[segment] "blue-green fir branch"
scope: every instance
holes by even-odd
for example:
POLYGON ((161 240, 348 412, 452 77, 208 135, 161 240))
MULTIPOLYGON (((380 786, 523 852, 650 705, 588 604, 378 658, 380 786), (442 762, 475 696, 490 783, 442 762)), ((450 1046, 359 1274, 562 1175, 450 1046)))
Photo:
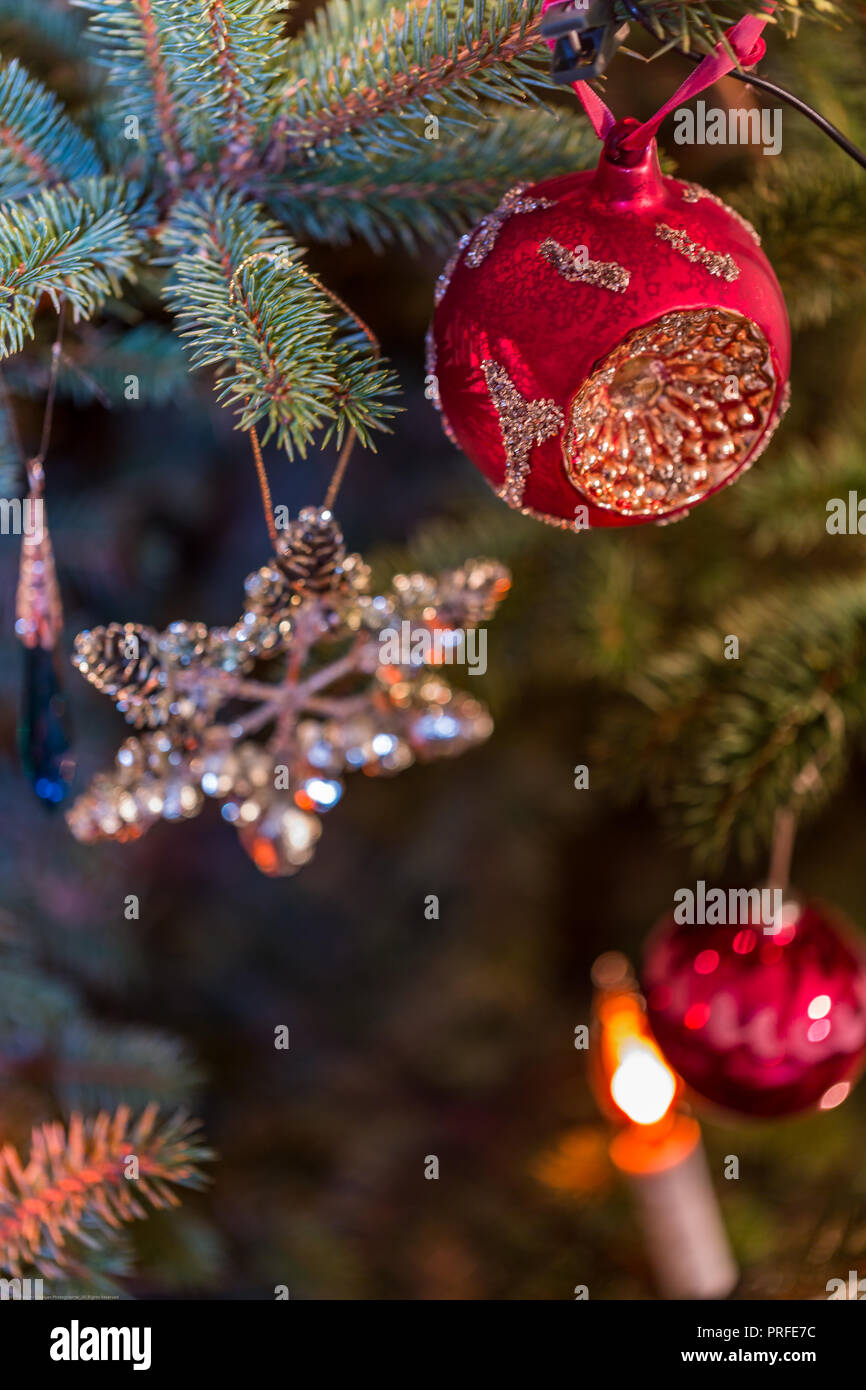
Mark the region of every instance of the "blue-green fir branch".
MULTIPOLYGON (((118 406, 126 408, 138 401, 147 406, 186 403, 196 392, 196 383, 190 374, 186 356, 176 334, 160 323, 145 321, 120 331, 104 322, 111 305, 106 305, 97 330, 66 336, 57 379, 58 395, 81 406, 97 401, 108 409, 118 406)), ((47 356, 38 361, 31 355, 18 354, 7 366, 6 375, 10 388, 18 395, 43 399, 49 380, 50 361, 47 356)), ((0 432, 0 478, 2 474, 2 436, 0 432)))
POLYGON ((397 239, 412 250, 421 240, 440 246, 447 244, 496 204, 503 192, 517 181, 536 181, 573 170, 592 157, 596 143, 588 125, 570 120, 539 121, 535 112, 507 108, 501 118, 477 125, 469 137, 452 133, 427 140, 423 126, 413 129, 413 145, 399 155, 329 158, 290 182, 274 175, 258 187, 267 204, 295 236, 337 243, 345 242, 352 236, 362 237, 377 249, 397 239))
MULTIPOLYGON (((803 20, 817 20, 838 25, 846 18, 844 5, 831 0, 777 0, 770 15, 763 0, 727 0, 723 6, 711 2, 698 4, 693 0, 641 0, 641 8, 660 42, 682 47, 687 51, 707 52, 718 42, 724 31, 733 23, 748 14, 764 18, 790 36, 796 34, 803 20)), ((615 15, 620 20, 633 21, 633 10, 622 0, 616 0, 615 15)))
POLYGON ((41 297, 45 294, 57 310, 62 300, 70 306, 74 320, 92 316, 109 294, 119 294, 121 281, 132 276, 135 258, 142 252, 142 238, 133 225, 141 205, 136 193, 113 178, 80 180, 75 184, 5 204, 0 222, 0 358, 20 350, 26 338, 33 335, 35 314, 41 297))
POLYGON ((101 172, 99 159, 92 142, 83 135, 65 114, 57 98, 24 70, 17 60, 0 63, 0 201, 16 198, 50 184, 93 176, 101 172))
POLYGON ((763 160, 765 168, 747 191, 731 199, 754 223, 765 242, 786 296, 792 323, 796 329, 825 322, 833 315, 862 302, 866 292, 866 180, 861 169, 848 159, 831 157, 824 151, 790 153, 783 161, 763 160))
POLYGON ((115 1234, 123 1223, 146 1216, 149 1210, 179 1205, 175 1188, 199 1189, 205 1182, 200 1165, 213 1156, 201 1143, 197 1124, 180 1113, 160 1120, 156 1105, 148 1105, 135 1121, 127 1106, 86 1119, 74 1113, 67 1127, 55 1123, 40 1125, 33 1129, 29 1154, 24 1161, 10 1143, 0 1149, 0 1268, 18 1278, 31 1268, 50 1279, 82 1267, 82 1250, 115 1234), (130 1154, 136 1158, 136 1181, 124 1181, 130 1154))
POLYGON ((802 438, 793 440, 770 469, 756 469, 746 485, 732 494, 732 511, 755 555, 800 556, 817 553, 838 565, 844 558, 852 568, 862 568, 866 543, 866 516, 856 515, 854 529, 846 525, 846 539, 840 545, 833 521, 840 509, 847 513, 852 492, 858 500, 863 485, 866 448, 866 423, 861 410, 859 419, 855 414, 838 422, 817 444, 802 438))
POLYGON ((376 359, 366 339, 359 338, 355 325, 346 320, 298 262, 302 252, 264 212, 232 192, 205 190, 179 200, 162 232, 162 244, 175 266, 165 295, 177 318, 194 367, 216 368, 220 402, 236 410, 240 429, 263 423, 265 440, 273 435, 288 453, 303 452, 320 430, 340 436, 352 426, 366 444, 394 409, 387 400, 397 387, 387 367, 376 359))
POLYGON ((285 77, 289 61, 289 42, 283 35, 287 6, 283 0, 183 0, 174 4, 175 18, 164 49, 177 97, 177 119, 182 138, 196 153, 197 159, 216 162, 224 174, 241 172, 248 166, 266 132, 273 103, 272 89, 285 77))
POLYGON ((5 372, 0 379, 0 495, 7 497, 14 496, 22 487, 25 475, 24 458, 10 393, 10 385, 5 372))
POLYGON ((606 720, 598 751, 626 795, 642 788, 661 810, 676 841, 690 847, 703 864, 717 869, 732 850, 752 861, 770 839, 777 807, 790 804, 800 815, 813 815, 838 787, 866 730, 866 584, 860 575, 832 579, 797 592, 788 587, 758 599, 745 600, 675 648, 650 661, 643 675, 632 680, 633 704, 615 707, 606 720), (724 634, 737 634, 738 660, 726 657, 724 634), (620 753, 628 748, 627 767, 620 753))
POLYGON ((46 974, 23 952, 3 949, 0 973, 0 1072, 8 1084, 19 1077, 55 1096, 67 1115, 76 1109, 114 1108, 123 1102, 138 1110, 154 1099, 164 1108, 187 1102, 201 1079, 180 1041, 150 1029, 109 1027, 88 1018, 82 998, 73 987, 46 974))
POLYGON ((194 156, 183 140, 177 52, 174 31, 179 18, 174 0, 72 0, 73 4, 91 12, 87 33, 96 45, 97 61, 108 70, 108 79, 117 92, 113 110, 118 127, 131 119, 144 152, 160 160, 169 180, 175 183, 195 165, 194 156))
POLYGON ((277 168, 286 160, 303 162, 325 151, 351 150, 355 135, 375 123, 380 149, 400 153, 405 143, 405 121, 437 114, 441 123, 455 116, 477 120, 477 101, 488 98, 519 103, 534 98, 534 87, 549 86, 546 49, 539 44, 537 0, 477 0, 471 5, 445 3, 441 0, 389 10, 350 0, 334 0, 314 17, 291 48, 292 66, 281 91, 276 92, 276 110, 265 162, 277 168))

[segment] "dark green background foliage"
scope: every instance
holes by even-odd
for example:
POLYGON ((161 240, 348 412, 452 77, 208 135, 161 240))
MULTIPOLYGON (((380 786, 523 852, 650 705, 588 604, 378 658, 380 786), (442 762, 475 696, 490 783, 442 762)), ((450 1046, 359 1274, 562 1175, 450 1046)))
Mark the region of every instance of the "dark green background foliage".
MULTIPOLYGON (((866 925, 862 737, 866 722, 866 540, 826 535, 826 501, 862 484, 865 437, 866 175, 787 110, 781 156, 738 147, 668 148, 682 173, 725 195, 754 220, 783 282, 796 331, 792 411, 754 473, 675 527, 570 537, 508 513, 445 439, 423 389, 423 335, 445 243, 519 175, 591 162, 594 146, 570 98, 529 112, 520 75, 505 124, 477 126, 494 91, 471 90, 450 108, 433 155, 398 118, 323 152, 325 172, 273 169, 261 197, 310 249, 308 265, 376 330, 402 389, 391 431, 353 461, 338 508, 347 540, 387 575, 396 567, 436 568, 485 552, 513 567, 514 588, 489 630, 489 673, 474 686, 493 707, 497 730, 480 752, 382 781, 356 777, 326 824, 315 861, 291 881, 262 878, 212 808, 185 826, 158 825, 136 846, 84 849, 34 799, 13 754, 21 651, 3 638, 2 917, 0 1138, 25 1146, 31 1124, 81 1106, 191 1101, 219 1158, 210 1188, 133 1229, 135 1272, 120 1287, 136 1295, 268 1298, 279 1283, 306 1299, 568 1299, 584 1283, 593 1298, 649 1298, 653 1289, 632 1211, 606 1160, 604 1132, 572 1034, 588 1018, 590 962, 612 946, 638 957, 649 926, 698 875, 737 885, 761 878, 773 814, 804 765, 819 755, 825 778, 804 807, 794 880, 866 925), (569 1193, 540 1180, 539 1165, 575 1129, 584 1159, 569 1193), (426 201, 377 193, 400 169, 408 184, 435 158, 442 187, 426 201), (725 634, 741 636, 740 662, 723 660, 725 634), (351 202, 333 194, 340 179, 369 191, 351 202), (590 765, 590 791, 572 787, 577 763, 590 765), (124 920, 123 898, 140 896, 141 920, 124 920), (426 1154, 440 1157, 440 1181, 424 1181, 426 1154), (292 1030, 288 1053, 272 1047, 278 1024, 292 1030), (427 894, 440 896, 440 920, 424 920, 427 894), (374 245, 399 232, 385 256, 374 245)), ((244 576, 268 557, 248 448, 202 374, 189 377, 151 271, 70 334, 62 397, 49 462, 49 508, 66 604, 66 649, 79 627, 116 620, 227 622, 237 610, 244 576), (142 402, 123 402, 123 377, 140 375, 142 402)), ((724 1211, 752 1298, 823 1297, 825 1283, 866 1259, 866 1090, 836 1112, 791 1123, 748 1127, 701 1114, 724 1211), (741 1180, 722 1182, 722 1159, 740 1155, 741 1180)), ((772 33, 765 72, 801 92, 862 143, 866 140, 862 79, 866 43, 861 6, 839 6, 851 15, 846 31, 809 25, 794 42, 772 33)), ((0 43, 79 111, 89 84, 73 10, 45 5, 41 32, 29 32, 16 5, 0 4, 0 43)), ((76 727, 79 786, 110 760, 125 731, 119 715, 69 669, 66 681, 76 727)), ((607 87, 616 112, 649 116, 687 69, 673 54, 648 67, 621 53, 607 87)), ((38 439, 53 314, 5 369, 26 450, 38 439)), ((275 501, 296 510, 323 497, 336 446, 289 461, 273 441, 267 452, 275 501)), ((0 553, 9 634, 17 544, 4 537, 0 553)), ((716 103, 752 100, 729 81, 712 94, 716 103)), ((676 21, 717 7, 668 6, 676 21)), ((629 45, 648 54, 652 41, 633 30, 629 45)), ((309 41, 311 68, 328 56, 309 41)))

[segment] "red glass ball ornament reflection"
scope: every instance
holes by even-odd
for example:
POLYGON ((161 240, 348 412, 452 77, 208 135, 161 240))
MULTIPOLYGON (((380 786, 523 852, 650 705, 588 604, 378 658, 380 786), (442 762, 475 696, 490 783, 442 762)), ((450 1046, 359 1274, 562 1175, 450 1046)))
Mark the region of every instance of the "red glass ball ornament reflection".
POLYGON ((740 927, 679 925, 670 916, 657 925, 647 944, 642 975, 651 1028, 668 1061, 694 1091, 726 1109, 755 1117, 787 1116, 816 1105, 829 1109, 844 1099, 866 1053, 866 958, 851 929, 822 906, 786 904, 778 932, 767 935, 761 925, 740 927))
POLYGON ((461 242, 437 284, 436 308, 428 339, 428 392, 442 412, 446 430, 509 505, 560 527, 617 526, 675 520, 741 474, 768 444, 787 402, 791 334, 780 287, 755 233, 745 219, 699 186, 661 175, 654 140, 633 165, 617 163, 616 139, 636 122, 619 122, 606 142, 597 168, 514 189, 461 242))

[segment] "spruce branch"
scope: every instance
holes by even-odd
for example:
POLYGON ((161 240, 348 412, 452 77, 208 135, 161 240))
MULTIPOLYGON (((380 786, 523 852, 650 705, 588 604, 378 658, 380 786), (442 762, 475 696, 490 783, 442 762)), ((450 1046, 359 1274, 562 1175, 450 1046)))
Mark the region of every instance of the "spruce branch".
MULTIPOLYGON (((75 1257, 70 1250, 70 1260, 51 1278, 50 1293, 52 1300, 74 1300, 89 1299, 100 1296, 115 1300, 128 1299, 129 1295, 121 1282, 134 1274, 136 1251, 128 1232, 124 1231, 122 1235, 113 1234, 106 1238, 100 1234, 101 1245, 82 1245, 79 1256, 75 1257)), ((86 1221, 82 1223, 89 1230, 91 1222, 86 1221)))
POLYGON ((35 313, 41 296, 46 295, 58 311, 62 299, 71 306, 74 319, 90 317, 110 293, 118 293, 121 280, 132 276, 134 260, 141 250, 142 240, 133 227, 133 216, 139 201, 135 193, 113 178, 81 180, 72 185, 33 195, 4 205, 0 226, 0 357, 20 350, 26 337, 33 335, 35 313))
POLYGON ((751 861, 769 841, 777 808, 790 805, 801 815, 814 815, 841 782, 857 740, 862 741, 866 717, 866 583, 860 575, 777 593, 737 605, 676 648, 656 658, 632 684, 633 703, 613 711, 603 726, 598 749, 621 784, 626 775, 631 792, 642 788, 663 811, 676 840, 691 847, 700 862, 717 868, 732 848, 751 861), (723 634, 738 635, 740 659, 726 660, 723 634), (627 767, 621 754, 628 748, 627 767))
POLYGON ((196 384, 191 378, 182 347, 173 331, 156 322, 145 321, 125 331, 115 331, 101 327, 99 334, 80 335, 78 344, 67 344, 58 387, 66 396, 82 404, 97 398, 107 408, 129 405, 127 386, 128 378, 134 375, 142 384, 142 401, 155 405, 178 404, 188 401, 195 393, 196 384))
POLYGON ((0 379, 0 492, 4 496, 9 497, 17 495, 22 486, 25 474, 24 455, 19 436, 7 379, 4 374, 0 379))
POLYGON ((866 181, 861 170, 848 160, 832 159, 823 151, 799 152, 763 171, 746 193, 731 199, 755 224, 766 244, 786 296, 793 326, 797 328, 826 322, 832 315, 848 309, 866 295, 866 181))
POLYGON ((230 191, 203 190, 179 201, 162 232, 162 244, 176 264, 165 295, 176 315, 194 367, 218 367, 220 400, 237 411, 240 429, 265 421, 264 441, 273 434, 289 454, 304 452, 318 430, 341 437, 352 427, 367 445, 374 429, 381 429, 394 408, 387 401, 396 388, 391 372, 377 360, 351 320, 344 319, 299 262, 302 253, 261 210, 230 191))
MULTIPOLYGON (((820 21, 839 24, 846 18, 844 7, 833 0, 778 0, 771 15, 767 16, 767 7, 759 0, 729 0, 722 6, 709 1, 697 4, 695 0, 641 0, 641 8, 659 40, 668 45, 678 45, 687 51, 708 52, 721 38, 726 28, 747 14, 765 18, 791 36, 796 34, 803 20, 820 21)), ((624 21, 633 20, 634 16, 621 0, 615 6, 616 17, 624 21)))
POLYGON ((187 141, 199 157, 217 161, 224 176, 241 173, 254 157, 254 149, 265 130, 273 86, 286 71, 290 46, 281 31, 285 18, 286 0, 184 0, 176 6, 175 24, 166 49, 173 61, 180 102, 179 119, 187 141))
POLYGON ((475 116, 479 98, 518 103, 534 96, 533 85, 544 79, 547 50, 539 48, 538 0, 478 0, 470 7, 458 2, 452 19, 447 0, 432 0, 383 14, 378 5, 333 0, 312 21, 291 47, 292 72, 281 90, 275 93, 276 111, 264 163, 280 169, 287 159, 304 162, 322 148, 336 147, 342 137, 353 137, 372 123, 379 123, 375 135, 384 149, 400 145, 406 118, 422 119, 446 101, 451 111, 475 116))
POLYGON ((65 984, 37 970, 18 954, 4 948, 0 976, 0 1051, 4 1053, 3 1070, 9 1072, 9 1062, 15 1039, 22 1029, 28 1029, 40 1048, 46 1038, 63 1028, 77 1016, 78 1002, 74 990, 65 984))
MULTIPOLYGON (((493 98, 509 103, 534 99, 535 87, 548 87, 549 52, 539 37, 540 0, 422 0, 385 12, 379 0, 332 0, 317 13, 291 46, 289 79, 274 89, 274 120, 265 163, 280 169, 287 160, 302 163, 323 149, 348 149, 363 133, 384 152, 390 143, 400 146, 405 118, 420 118, 441 107, 448 118, 460 113, 471 115, 478 99, 493 98)), ((709 51, 723 36, 724 28, 743 14, 766 14, 761 0, 736 0, 724 7, 673 0, 647 0, 644 13, 663 43, 709 51)), ((785 32, 794 33, 801 17, 839 19, 843 11, 830 0, 784 0, 773 19, 785 32)), ((632 18, 621 4, 616 8, 622 19, 632 18)))
POLYGON ((199 1165, 213 1155, 198 1142, 198 1123, 179 1114, 158 1124, 156 1106, 150 1104, 134 1123, 127 1106, 86 1119, 74 1114, 67 1127, 55 1122, 34 1127, 28 1159, 24 1163, 12 1144, 0 1149, 0 1267, 19 1278, 29 1266, 51 1279, 77 1260, 81 1245, 97 1247, 126 1223, 146 1215, 148 1206, 157 1209, 180 1204, 173 1187, 199 1188, 205 1183, 199 1165), (137 1160, 138 1178, 128 1177, 131 1156, 137 1160))
MULTIPOLYGON (((97 401, 106 409, 130 406, 129 377, 135 377, 141 384, 141 404, 158 405, 187 403, 196 393, 196 382, 191 378, 186 357, 176 333, 159 323, 146 320, 124 331, 102 323, 89 332, 80 329, 75 338, 68 336, 64 344, 57 384, 58 395, 80 406, 97 401)), ((6 374, 10 387, 17 395, 42 400, 46 389, 50 363, 43 358, 19 355, 8 364, 6 374)), ((2 435, 0 431, 0 479, 2 475, 2 435)))
MULTIPOLYGON (((854 419, 840 421, 818 444, 796 438, 771 469, 756 470, 745 488, 736 490, 732 510, 743 532, 748 534, 753 551, 758 555, 803 556, 821 550, 839 563, 840 542, 828 529, 828 504, 837 498, 847 505, 849 494, 862 488, 864 451, 866 447, 864 420, 854 419)), ((842 541, 847 562, 859 568, 863 563, 866 538, 858 534, 842 541)))
POLYGON ((371 158, 366 154, 325 159, 305 177, 287 183, 283 177, 273 177, 260 186, 261 197, 294 235, 341 244, 354 235, 362 237, 377 249, 397 239, 412 250, 422 241, 437 245, 447 244, 496 204, 504 191, 516 181, 538 181, 578 168, 592 153, 595 140, 585 123, 553 119, 541 124, 530 111, 506 108, 506 115, 482 125, 468 137, 428 141, 420 129, 414 132, 414 145, 405 144, 401 152, 371 158))
POLYGON ((58 1095, 64 1112, 113 1108, 122 1103, 136 1110, 149 1102, 164 1107, 185 1103, 201 1082, 201 1073, 191 1061, 182 1043, 153 1029, 105 1026, 82 1017, 69 1021, 57 1038, 51 1055, 50 1082, 58 1095))
MULTIPOLYGON (((241 7, 241 13, 228 14, 224 0, 206 0, 202 10, 202 21, 214 53, 214 67, 218 80, 218 91, 210 109, 211 116, 221 117, 220 125, 226 136, 227 152, 231 154, 234 163, 242 165, 249 156, 255 132, 255 122, 250 109, 250 100, 256 96, 252 80, 255 76, 241 59, 233 30, 238 23, 251 20, 261 12, 261 7, 253 2, 241 7)), ((263 36, 247 23, 245 38, 254 42, 262 43, 263 36)))
POLYGON ((153 1029, 108 1027, 87 1018, 82 999, 73 987, 50 977, 21 954, 3 949, 0 973, 0 1073, 6 1085, 20 1079, 56 1097, 64 1112, 113 1108, 122 1103, 137 1109, 152 1101, 163 1107, 187 1102, 201 1076, 178 1041, 153 1029))
POLYGON ((92 144, 64 113, 56 97, 26 73, 17 60, 0 64, 0 200, 16 198, 47 184, 93 176, 101 172, 97 155, 92 144))
POLYGON ((114 111, 119 122, 128 112, 130 93, 134 93, 135 113, 143 122, 145 140, 161 158, 169 180, 174 183, 194 164, 190 152, 183 147, 181 132, 182 121, 175 63, 170 55, 174 47, 174 28, 178 18, 174 0, 72 0, 73 4, 91 12, 87 35, 99 45, 98 61, 107 68, 110 81, 119 91, 114 111))

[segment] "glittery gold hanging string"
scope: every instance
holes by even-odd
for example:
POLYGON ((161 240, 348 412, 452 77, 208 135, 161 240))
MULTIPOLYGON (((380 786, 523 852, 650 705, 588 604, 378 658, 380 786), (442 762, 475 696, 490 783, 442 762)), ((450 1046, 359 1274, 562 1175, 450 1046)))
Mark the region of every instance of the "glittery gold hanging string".
POLYGON ((354 428, 350 428, 345 442, 341 451, 324 500, 324 507, 328 510, 332 509, 348 465, 356 440, 356 432, 354 428))
POLYGON ((271 492, 263 459, 260 444, 255 426, 251 426, 248 432, 251 444, 262 501, 266 524, 272 545, 276 548, 278 541, 278 534, 274 519, 271 492))
MULTIPOLYGON (((363 319, 339 297, 301 264, 291 260, 282 252, 258 251, 244 258, 233 272, 229 289, 229 302, 234 305, 238 281, 245 268, 262 259, 278 264, 282 261, 310 282, 360 328, 368 340, 377 359, 382 355, 378 339, 363 319)), ((249 433, 269 536, 275 549, 278 543, 278 535, 274 521, 271 494, 258 437, 255 426, 250 426, 249 433)), ((351 457, 356 439, 355 428, 350 426, 325 497, 324 508, 329 511, 333 506, 351 457)))

